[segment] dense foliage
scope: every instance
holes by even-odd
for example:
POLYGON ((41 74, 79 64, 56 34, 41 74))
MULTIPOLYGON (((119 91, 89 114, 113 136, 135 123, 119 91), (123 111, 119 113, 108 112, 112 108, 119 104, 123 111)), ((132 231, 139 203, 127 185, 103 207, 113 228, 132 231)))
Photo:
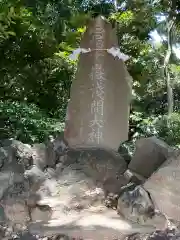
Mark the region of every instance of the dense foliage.
POLYGON ((0 101, 0 137, 12 137, 30 143, 43 140, 46 136, 55 132, 62 131, 70 87, 76 71, 76 63, 69 60, 68 56, 78 45, 86 25, 86 20, 101 13, 117 26, 117 34, 121 50, 131 58, 127 63, 129 71, 133 78, 133 97, 130 121, 130 128, 129 141, 133 140, 140 136, 146 136, 157 135, 173 146, 180 146, 180 102, 180 74, 179 59, 176 55, 176 51, 169 51, 179 47, 180 17, 180 1, 160 0, 136 0, 120 1, 62 0, 57 1, 51 0, 0 0, 0 101), (152 41, 151 33, 155 30, 160 33, 161 41, 157 42, 152 41), (168 27, 173 21, 173 31, 168 27), (173 113, 168 115, 170 106, 173 113), (169 83, 169 92, 167 87, 169 83))

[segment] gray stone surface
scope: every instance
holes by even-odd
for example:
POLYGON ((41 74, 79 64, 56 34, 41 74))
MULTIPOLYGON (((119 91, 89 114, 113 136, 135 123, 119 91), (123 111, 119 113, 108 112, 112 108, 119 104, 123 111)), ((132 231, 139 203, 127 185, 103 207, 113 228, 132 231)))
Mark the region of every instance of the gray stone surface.
POLYGON ((33 153, 32 156, 33 160, 33 164, 37 166, 39 169, 44 170, 44 169, 47 165, 46 151, 46 147, 45 144, 41 143, 42 144, 34 144, 32 148, 33 153))
MULTIPOLYGON (((63 234, 73 237, 81 237, 85 239, 103 239, 105 238, 114 240, 114 238, 124 240, 130 234, 138 232, 141 236, 153 232, 157 225, 161 230, 167 222, 163 215, 152 214, 155 207, 150 195, 146 191, 146 186, 137 188, 136 184, 130 184, 123 174, 127 169, 127 165, 122 157, 116 152, 97 148, 89 149, 66 149, 63 156, 60 150, 58 161, 51 167, 39 167, 39 159, 34 166, 31 161, 34 154, 35 149, 25 145, 25 146, 17 141, 7 141, 3 144, 1 141, 1 148, 6 151, 6 163, 2 166, 0 174, 0 207, 0 222, 2 227, 6 223, 8 227, 5 236, 7 240, 8 234, 12 236, 11 232, 15 233, 24 231, 28 226, 30 237, 40 235, 41 238, 46 237, 59 237, 63 234), (108 209, 105 205, 105 200, 109 199, 114 206, 108 209), (116 208, 120 214, 118 216, 116 208)), ((39 155, 39 150, 36 155, 44 157, 44 153, 39 155)), ((170 160, 164 165, 166 166, 171 162, 170 160)), ((176 225, 177 221, 175 217, 176 225)))
POLYGON ((164 162, 171 156, 174 154, 174 150, 170 147, 164 142, 160 140, 155 137, 152 137, 148 138, 144 138, 137 140, 136 145, 136 149, 131 161, 129 165, 128 164, 128 169, 146 178, 150 177, 152 173, 158 169, 161 165, 164 162))
POLYGON ((166 214, 169 219, 173 219, 177 221, 178 223, 180 220, 180 187, 179 189, 180 183, 180 154, 179 156, 173 157, 168 159, 150 178, 144 183, 144 187, 150 192, 152 198, 156 205, 157 209, 166 214))
POLYGON ((71 147, 75 147, 84 146, 88 147, 109 148, 113 149, 117 151, 121 142, 128 140, 129 116, 129 109, 131 98, 131 90, 132 80, 123 61, 111 55, 104 49, 109 49, 113 47, 118 47, 118 43, 116 33, 109 22, 100 16, 90 21, 84 34, 80 46, 86 49, 92 49, 92 51, 88 53, 80 55, 76 76, 76 80, 72 82, 70 95, 70 100, 68 104, 65 132, 65 137, 71 147))
POLYGON ((128 187, 121 195, 118 200, 117 209, 118 213, 124 217, 124 218, 128 219, 133 222, 137 222, 142 225, 152 225, 157 228, 159 229, 163 229, 166 225, 166 219, 164 215, 162 214, 157 214, 155 210, 155 206, 148 192, 141 186, 130 185, 129 189, 128 191, 128 187))

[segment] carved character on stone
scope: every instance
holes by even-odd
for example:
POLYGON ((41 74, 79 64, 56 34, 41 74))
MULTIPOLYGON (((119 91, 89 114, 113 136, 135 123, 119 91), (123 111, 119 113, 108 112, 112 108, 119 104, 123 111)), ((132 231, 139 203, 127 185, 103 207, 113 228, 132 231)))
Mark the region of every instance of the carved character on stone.
POLYGON ((80 54, 76 76, 76 78, 71 85, 70 99, 67 110, 65 132, 65 137, 70 147, 92 147, 112 149, 117 151, 120 144, 128 139, 129 117, 129 111, 131 95, 131 78, 124 63, 127 58, 119 51, 117 39, 116 35, 112 28, 111 24, 106 21, 103 17, 99 16, 90 21, 81 41, 80 48, 75 50, 73 55, 77 55, 80 54))

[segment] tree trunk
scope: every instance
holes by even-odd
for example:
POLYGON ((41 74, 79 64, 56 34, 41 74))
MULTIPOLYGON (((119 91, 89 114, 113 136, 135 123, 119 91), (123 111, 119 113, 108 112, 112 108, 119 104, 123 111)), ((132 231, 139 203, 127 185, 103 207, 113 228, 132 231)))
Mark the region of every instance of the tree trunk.
POLYGON ((167 94, 168 112, 168 116, 170 116, 173 112, 174 101, 173 96, 173 91, 171 81, 169 69, 169 63, 172 52, 172 30, 174 25, 174 21, 173 19, 169 21, 168 21, 167 25, 168 31, 168 47, 165 58, 164 63, 164 72, 167 88, 167 94))
POLYGON ((175 24, 176 16, 176 0, 172 0, 171 3, 168 20, 167 21, 167 33, 168 47, 164 61, 164 74, 166 82, 167 88, 167 94, 168 112, 168 117, 170 117, 173 112, 174 104, 173 89, 170 76, 169 67, 169 63, 172 53, 172 38, 173 28, 175 24))

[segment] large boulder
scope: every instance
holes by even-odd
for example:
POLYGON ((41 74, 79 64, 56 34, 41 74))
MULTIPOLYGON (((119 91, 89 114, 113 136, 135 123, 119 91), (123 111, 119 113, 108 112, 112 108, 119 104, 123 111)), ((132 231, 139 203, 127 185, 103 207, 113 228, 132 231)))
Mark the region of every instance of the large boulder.
POLYGON ((0 220, 2 224, 6 223, 7 225, 12 227, 15 231, 19 231, 23 229, 27 228, 30 217, 29 207, 27 205, 27 200, 31 192, 31 188, 29 179, 24 175, 28 168, 32 166, 33 162, 32 159, 33 155, 33 151, 31 146, 27 145, 15 140, 5 140, 1 142, 1 152, 4 153, 3 158, 3 164, 0 170, 0 207, 1 205, 0 212, 0 220))
POLYGON ((128 169, 133 172, 145 178, 146 178, 150 177, 152 173, 158 169, 161 165, 164 162, 171 156, 174 154, 174 150, 164 142, 160 140, 155 137, 151 137, 147 138, 144 138, 137 140, 136 145, 136 149, 131 161, 128 166, 128 169))
POLYGON ((31 163, 31 154, 32 154, 30 146, 26 145, 24 145, 20 142, 15 140, 7 140, 3 142, 1 142, 1 151, 4 153, 3 158, 3 165, 1 166, 0 173, 0 187, 1 185, 0 192, 0 199, 10 191, 12 190, 16 192, 20 191, 24 191, 26 182, 23 175, 25 170, 31 163))
POLYGON ((11 140, 8 139, 0 142, 1 150, 3 153, 4 151, 4 160, 6 155, 6 157, 5 164, 9 164, 9 162, 14 163, 21 162, 24 166, 26 168, 32 165, 32 149, 30 145, 21 143, 22 142, 13 139, 11 140))
POLYGON ((179 205, 180 201, 180 187, 179 189, 180 183, 180 153, 178 152, 177 151, 177 155, 170 158, 144 183, 144 188, 146 188, 149 192, 158 210, 166 215, 168 219, 172 219, 172 220, 177 223, 175 224, 180 226, 180 209, 179 205))

